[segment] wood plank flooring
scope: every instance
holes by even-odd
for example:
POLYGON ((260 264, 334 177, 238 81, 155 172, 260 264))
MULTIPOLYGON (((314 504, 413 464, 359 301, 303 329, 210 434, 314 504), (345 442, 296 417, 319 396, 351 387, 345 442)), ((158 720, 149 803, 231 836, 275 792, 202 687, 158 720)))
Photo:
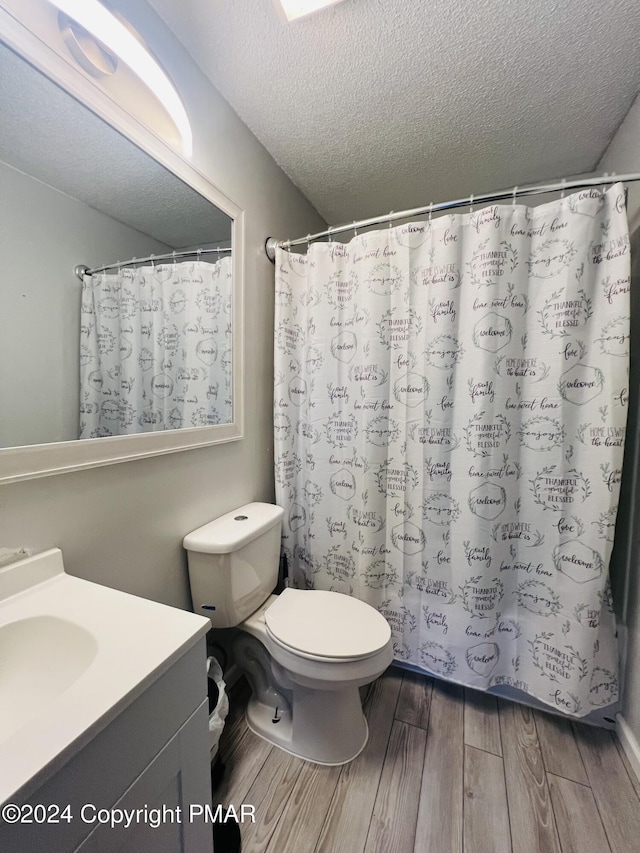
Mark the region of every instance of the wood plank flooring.
POLYGON ((369 689, 364 705, 371 735, 366 748, 352 763, 339 767, 325 767, 298 760, 250 733, 243 718, 248 691, 244 680, 232 691, 230 712, 220 743, 220 754, 227 768, 223 781, 214 793, 214 802, 239 807, 242 803, 255 805, 256 822, 241 824, 242 852, 279 853, 640 853, 640 785, 630 775, 614 733, 578 724, 483 694, 392 667, 369 689))

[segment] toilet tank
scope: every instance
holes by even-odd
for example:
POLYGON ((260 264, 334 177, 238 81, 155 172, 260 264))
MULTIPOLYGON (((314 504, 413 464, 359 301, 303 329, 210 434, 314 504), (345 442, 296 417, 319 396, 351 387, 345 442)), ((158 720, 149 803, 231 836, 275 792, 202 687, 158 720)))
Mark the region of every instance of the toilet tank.
POLYGON ((274 505, 254 502, 228 513, 184 536, 183 545, 188 554, 188 567, 194 612, 209 617, 214 628, 228 628, 239 624, 266 601, 276 585, 278 576, 283 508, 274 505))

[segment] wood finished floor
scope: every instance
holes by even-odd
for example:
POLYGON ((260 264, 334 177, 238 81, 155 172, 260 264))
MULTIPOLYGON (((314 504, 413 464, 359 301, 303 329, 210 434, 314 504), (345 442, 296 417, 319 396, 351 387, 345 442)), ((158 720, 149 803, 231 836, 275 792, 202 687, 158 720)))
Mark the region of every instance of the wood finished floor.
POLYGON ((392 668, 370 688, 364 705, 371 737, 363 753, 350 764, 336 768, 314 765, 295 758, 250 733, 243 718, 248 690, 244 682, 232 693, 229 717, 220 742, 220 752, 227 769, 213 800, 227 805, 254 804, 257 822, 241 825, 243 853, 487 853, 640 853, 640 788, 613 733, 568 721, 450 684, 392 668))

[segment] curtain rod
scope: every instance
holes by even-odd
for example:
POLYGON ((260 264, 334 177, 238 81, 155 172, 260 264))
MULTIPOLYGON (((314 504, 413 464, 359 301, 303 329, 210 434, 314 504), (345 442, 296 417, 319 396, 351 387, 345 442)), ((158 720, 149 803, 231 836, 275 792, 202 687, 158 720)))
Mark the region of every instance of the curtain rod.
POLYGON ((640 181, 640 173, 632 173, 620 175, 606 173, 601 177, 566 180, 552 184, 542 184, 520 187, 516 186, 511 189, 441 203, 433 204, 396 213, 392 211, 386 215, 358 221, 353 223, 329 228, 324 231, 298 239, 285 241, 270 236, 265 242, 265 251, 270 261, 275 262, 275 252, 277 248, 290 248, 348 231, 440 211, 490 202, 515 198, 521 196, 542 194, 609 184, 640 181))
POLYGON ((85 265, 79 264, 74 267, 74 274, 82 281, 84 275, 91 275, 98 272, 102 272, 107 270, 129 265, 135 265, 150 262, 169 260, 174 260, 178 257, 215 253, 219 254, 232 251, 231 247, 223 248, 216 248, 189 250, 174 251, 170 253, 158 255, 152 255, 142 258, 134 258, 128 261, 111 263, 100 267, 90 268, 85 265))

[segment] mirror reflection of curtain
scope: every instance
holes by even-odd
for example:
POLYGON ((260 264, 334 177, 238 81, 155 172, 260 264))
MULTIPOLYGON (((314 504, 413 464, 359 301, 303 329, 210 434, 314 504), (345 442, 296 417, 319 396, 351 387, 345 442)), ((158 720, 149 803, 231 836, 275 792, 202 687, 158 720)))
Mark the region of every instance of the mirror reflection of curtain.
POLYGON ((82 293, 80 358, 81 369, 80 439, 230 423, 232 419, 231 322, 232 259, 225 256, 214 263, 194 261, 129 268, 85 276, 82 293))

